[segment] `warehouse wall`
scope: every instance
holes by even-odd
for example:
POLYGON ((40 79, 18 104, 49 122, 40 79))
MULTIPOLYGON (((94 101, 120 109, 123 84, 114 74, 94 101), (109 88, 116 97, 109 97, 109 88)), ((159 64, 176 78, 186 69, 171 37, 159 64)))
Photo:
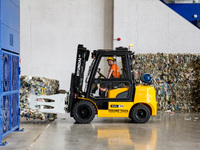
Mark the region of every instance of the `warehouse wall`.
POLYGON ((21 0, 21 57, 22 61, 21 66, 21 75, 27 75, 45 77, 59 80, 61 84, 61 88, 68 90, 70 82, 71 74, 74 70, 77 46, 80 43, 84 44, 88 49, 107 48, 112 48, 112 0, 64 0, 21 0))
POLYGON ((158 0, 124 0, 126 1, 118 0, 114 0, 114 38, 121 37, 122 40, 119 42, 115 40, 114 47, 122 45, 127 47, 131 43, 135 44, 133 49, 137 53, 155 53, 159 52, 172 53, 200 53, 200 29, 197 28, 177 14, 158 0))
POLYGON ((130 49, 137 52, 135 53, 155 53, 159 52, 174 53, 199 53, 200 45, 200 30, 195 27, 163 4, 158 0, 114 0, 114 22, 112 25, 113 17, 112 19, 113 8, 112 4, 113 0, 58 0, 21 0, 21 57, 22 61, 21 65, 22 75, 28 75, 45 77, 59 80, 61 84, 61 88, 68 90, 69 88, 71 72, 74 71, 77 44, 82 43, 91 50, 95 49, 108 48, 119 46, 127 46, 131 43, 133 43, 134 47, 130 49), (121 37, 121 41, 112 40, 114 38, 121 37))

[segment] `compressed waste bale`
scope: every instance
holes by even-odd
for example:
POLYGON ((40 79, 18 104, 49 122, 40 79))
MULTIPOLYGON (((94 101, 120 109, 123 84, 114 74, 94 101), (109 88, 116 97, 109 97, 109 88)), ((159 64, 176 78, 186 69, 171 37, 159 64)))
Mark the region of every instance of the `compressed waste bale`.
MULTIPOLYGON (((58 80, 50 79, 42 77, 23 76, 21 76, 21 77, 20 81, 21 79, 20 86, 21 86, 20 93, 20 103, 21 113, 21 117, 26 117, 27 119, 32 118, 36 119, 37 118, 41 119, 42 120, 48 118, 56 118, 56 114, 48 114, 42 113, 39 111, 40 107, 46 107, 44 106, 38 106, 38 108, 39 109, 35 110, 30 109, 29 104, 29 98, 31 94, 36 95, 50 95, 57 94, 59 90, 59 82, 58 80)), ((39 101, 51 102, 49 101, 51 100, 43 99, 39 99, 39 101)))
POLYGON ((200 54, 172 54, 158 53, 156 54, 136 54, 133 62, 135 71, 135 83, 141 83, 140 77, 145 73, 150 73, 153 79, 151 85, 155 87, 157 94, 158 110, 167 111, 169 110, 174 111, 189 111, 193 109, 200 112, 200 75, 199 77, 200 71, 200 54))

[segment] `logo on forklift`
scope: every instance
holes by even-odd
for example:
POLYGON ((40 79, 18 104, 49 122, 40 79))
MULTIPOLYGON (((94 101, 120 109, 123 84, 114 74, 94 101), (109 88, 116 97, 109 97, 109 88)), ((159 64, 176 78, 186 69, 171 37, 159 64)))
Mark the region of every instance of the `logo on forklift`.
POLYGON ((81 62, 81 58, 78 58, 77 71, 77 76, 80 76, 80 72, 81 62))
POLYGON ((111 108, 124 108, 124 105, 111 105, 111 108))

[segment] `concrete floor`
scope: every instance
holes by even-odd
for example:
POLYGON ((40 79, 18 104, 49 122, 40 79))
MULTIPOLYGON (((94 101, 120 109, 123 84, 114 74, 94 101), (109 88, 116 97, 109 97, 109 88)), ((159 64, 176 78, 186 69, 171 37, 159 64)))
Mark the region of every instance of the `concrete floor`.
POLYGON ((200 114, 196 113, 178 113, 172 114, 159 112, 156 117, 151 117, 150 121, 145 124, 132 124, 128 118, 95 118, 91 124, 82 125, 80 124, 75 124, 73 118, 70 118, 68 114, 66 115, 59 115, 58 119, 52 122, 48 121, 44 121, 36 120, 26 121, 25 119, 21 119, 21 128, 25 128, 25 132, 16 132, 12 133, 2 140, 5 141, 5 140, 9 143, 4 147, 0 147, 0 150, 70 150, 109 150, 134 150, 196 150, 200 150, 200 114))

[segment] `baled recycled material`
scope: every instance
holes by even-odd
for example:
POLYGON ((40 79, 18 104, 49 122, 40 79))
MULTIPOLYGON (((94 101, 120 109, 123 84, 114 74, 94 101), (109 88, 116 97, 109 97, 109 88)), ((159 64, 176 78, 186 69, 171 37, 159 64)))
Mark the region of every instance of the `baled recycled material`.
MULTIPOLYGON (((40 107, 44 107, 46 106, 36 106, 36 109, 31 109, 30 106, 30 96, 33 95, 38 95, 36 96, 45 95, 50 95, 57 94, 59 90, 59 82, 58 80, 50 79, 42 77, 23 76, 21 78, 21 82, 20 99, 21 117, 32 118, 38 118, 42 120, 48 118, 54 118, 56 114, 49 114, 41 112, 38 110, 42 108, 40 107)), ((51 101, 52 100, 44 99, 38 99, 38 101, 45 102, 51 101)), ((46 108, 43 108, 44 109, 46 108)))
POLYGON ((136 54, 133 63, 135 74, 135 83, 141 83, 140 77, 145 73, 150 73, 152 77, 151 85, 155 87, 156 91, 158 106, 158 110, 167 111, 188 111, 193 110, 200 111, 200 75, 199 77, 200 71, 200 54, 172 54, 159 53, 155 54, 136 54))

